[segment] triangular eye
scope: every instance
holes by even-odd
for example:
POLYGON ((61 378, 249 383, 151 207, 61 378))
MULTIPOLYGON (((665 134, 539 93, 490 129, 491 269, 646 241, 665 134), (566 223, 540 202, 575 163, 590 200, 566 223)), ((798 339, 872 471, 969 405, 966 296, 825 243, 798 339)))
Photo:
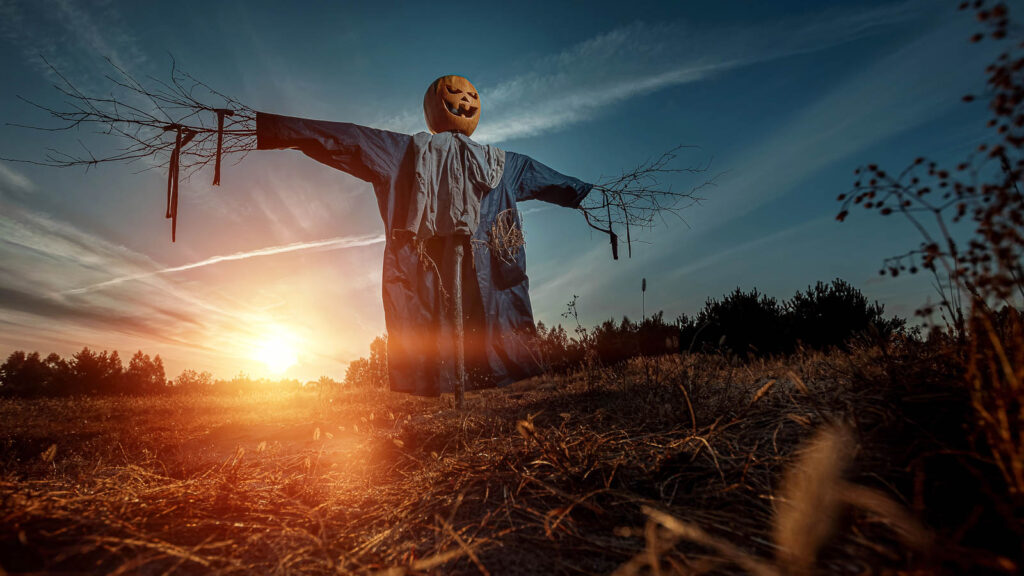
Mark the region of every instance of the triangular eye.
POLYGON ((462 91, 456 88, 454 88, 448 85, 445 85, 446 89, 449 93, 454 94, 458 94, 462 93, 462 91))
POLYGON ((468 94, 473 98, 476 99, 478 98, 478 94, 476 92, 472 92, 468 94))

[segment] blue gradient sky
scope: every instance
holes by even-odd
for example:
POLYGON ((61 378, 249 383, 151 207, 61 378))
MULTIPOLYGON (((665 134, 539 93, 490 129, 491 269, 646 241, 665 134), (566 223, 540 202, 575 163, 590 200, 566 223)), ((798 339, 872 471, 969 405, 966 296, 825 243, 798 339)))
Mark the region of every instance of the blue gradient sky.
MULTIPOLYGON (((817 281, 843 277, 902 316, 933 295, 927 278, 878 278, 881 259, 917 245, 913 231, 895 221, 857 212, 845 225, 835 222, 836 196, 850 187, 855 166, 872 161, 898 169, 922 153, 940 160, 961 157, 983 137, 985 104, 961 104, 962 94, 980 90, 992 47, 967 44, 975 24, 951 2, 528 2, 460 5, 395 3, 165 2, 0 1, 0 121, 46 124, 47 118, 16 97, 60 105, 42 55, 86 91, 104 90, 105 56, 139 77, 168 78, 171 53, 182 69, 261 111, 358 123, 407 132, 424 130, 420 100, 429 81, 452 72, 473 80, 485 106, 476 139, 539 159, 554 168, 593 183, 681 143, 701 147, 680 159, 687 165, 710 161, 717 183, 701 205, 643 235, 630 260, 612 261, 606 238, 592 233, 574 211, 532 203, 524 205, 531 290, 537 320, 555 324, 574 293, 585 323, 640 314, 640 277, 648 278, 647 308, 674 317, 738 286, 785 298, 817 281)), ((257 350, 274 334, 300 349, 299 363, 285 374, 303 379, 343 375, 347 362, 366 353, 368 341, 384 330, 380 283, 383 229, 370 185, 290 151, 253 153, 223 173, 223 186, 215 189, 203 173, 183 185, 177 244, 163 218, 165 173, 112 164, 87 172, 0 162, 0 355, 18 348, 68 354, 84 346, 162 354, 171 376, 188 366, 225 376, 266 373, 257 350), (253 251, 264 254, 192 267, 208 259, 253 251), (94 285, 126 276, 134 279, 98 287, 94 285)), ((99 149, 111 143, 87 133, 40 133, 0 125, 0 157, 41 158, 48 147, 75 149, 78 138, 99 149)), ((677 189, 701 183, 690 176, 670 180, 677 189)))

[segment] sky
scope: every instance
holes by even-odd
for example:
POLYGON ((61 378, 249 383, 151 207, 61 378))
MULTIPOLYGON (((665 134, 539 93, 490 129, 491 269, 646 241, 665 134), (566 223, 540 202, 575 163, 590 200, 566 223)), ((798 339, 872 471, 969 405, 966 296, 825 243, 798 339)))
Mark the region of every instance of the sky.
MULTIPOLYGON (((482 2, 465 5, 395 2, 80 2, 72 0, 0 1, 0 158, 41 160, 49 150, 108 150, 118 143, 103 134, 28 130, 13 124, 55 125, 27 101, 61 108, 50 63, 85 93, 110 93, 111 62, 141 79, 168 80, 172 64, 256 110, 310 118, 351 122, 408 133, 423 131, 422 96, 429 82, 444 74, 463 74, 478 87, 483 109, 475 140, 531 156, 559 171, 594 184, 685 144, 678 166, 709 166, 704 175, 673 175, 662 183, 684 191, 713 178, 700 203, 638 235, 631 258, 613 261, 606 236, 590 231, 579 212, 534 201, 522 204, 532 301, 537 321, 555 325, 575 294, 583 324, 642 315, 640 278, 647 278, 646 308, 672 319, 738 287, 785 299, 817 282, 842 278, 905 318, 935 294, 927 277, 879 278, 881 260, 917 246, 919 239, 905 222, 857 212, 840 225, 836 197, 852 187, 855 167, 872 162, 898 170, 920 155, 954 163, 985 138, 985 104, 961 102, 962 94, 981 91, 992 46, 967 42, 977 25, 951 1, 482 2)), ((205 171, 182 183, 176 243, 164 214, 166 172, 146 164, 61 169, 0 160, 0 356, 21 349, 69 355, 84 347, 161 355, 171 378, 187 367, 221 376, 279 377, 266 356, 276 349, 295 350, 295 362, 282 376, 307 380, 324 375, 341 379, 349 362, 368 353, 368 342, 385 331, 381 290, 383 230, 371 185, 292 151, 260 151, 226 163, 219 188, 205 171)))

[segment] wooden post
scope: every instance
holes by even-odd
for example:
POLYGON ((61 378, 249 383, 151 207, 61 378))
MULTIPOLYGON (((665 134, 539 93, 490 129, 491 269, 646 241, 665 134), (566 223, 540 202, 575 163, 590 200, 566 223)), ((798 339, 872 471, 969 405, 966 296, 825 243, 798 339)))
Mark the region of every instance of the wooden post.
POLYGON ((452 285, 455 350, 455 381, 454 391, 456 408, 461 412, 464 408, 464 397, 466 373, 465 366, 464 329, 462 291, 462 268, 464 252, 462 237, 456 237, 457 241, 454 248, 454 278, 452 285))

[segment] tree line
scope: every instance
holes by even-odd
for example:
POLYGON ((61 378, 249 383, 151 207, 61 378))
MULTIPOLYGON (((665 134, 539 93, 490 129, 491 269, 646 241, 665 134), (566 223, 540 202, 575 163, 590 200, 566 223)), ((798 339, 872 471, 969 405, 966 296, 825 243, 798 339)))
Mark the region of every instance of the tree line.
MULTIPOLYGON (((846 347, 853 339, 862 338, 884 341, 896 335, 914 336, 917 332, 907 330, 906 320, 898 317, 885 317, 883 304, 869 302, 861 291, 841 278, 828 283, 821 282, 782 301, 760 293, 756 288, 746 292, 738 288, 720 299, 710 298, 694 316, 682 314, 673 321, 666 320, 662 310, 637 322, 624 316, 620 322, 610 319, 591 328, 585 328, 579 322, 577 297, 573 297, 562 316, 573 324, 568 331, 561 323, 550 327, 539 321, 532 340, 539 362, 546 371, 565 372, 590 362, 612 365, 634 357, 693 352, 720 353, 746 358, 791 353, 799 349, 823 350, 846 347)), ((347 386, 385 387, 387 383, 386 335, 372 341, 370 358, 361 358, 350 364, 345 380, 347 386)))
POLYGON ((719 299, 708 298, 700 311, 692 316, 681 314, 673 321, 667 321, 661 311, 639 321, 632 321, 626 316, 619 322, 610 319, 590 329, 583 328, 578 321, 575 296, 562 316, 576 323, 572 338, 561 324, 550 329, 539 322, 536 339, 542 362, 548 370, 563 371, 589 361, 614 364, 633 357, 692 352, 719 353, 748 358, 791 353, 799 349, 823 350, 846 347, 855 338, 885 340, 896 334, 907 334, 906 321, 898 317, 885 317, 883 304, 869 302, 862 292, 841 278, 827 284, 821 282, 782 301, 761 293, 755 288, 747 292, 739 288, 719 299))
POLYGON ((86 395, 112 395, 119 394, 142 395, 172 393, 231 393, 248 392, 285 387, 296 390, 304 386, 299 380, 289 379, 273 382, 266 379, 253 379, 242 372, 228 380, 214 378, 210 372, 186 369, 173 379, 167 379, 162 359, 159 355, 151 357, 140 350, 133 355, 126 366, 116 350, 97 352, 86 347, 66 359, 53 352, 44 358, 37 352, 28 353, 20 350, 11 353, 0 367, 0 396, 13 397, 29 397, 86 395))
POLYGON ((360 358, 350 363, 346 371, 344 386, 366 386, 383 388, 388 386, 387 355, 387 334, 377 337, 370 343, 370 358, 360 358))
MULTIPOLYGON (((562 317, 575 323, 571 333, 560 324, 550 327, 540 322, 532 338, 537 357, 546 371, 565 372, 590 361, 610 365, 635 357, 691 352, 723 353, 745 357, 790 353, 800 348, 821 350, 843 346, 856 337, 886 339, 895 334, 906 334, 906 321, 898 317, 886 318, 882 304, 872 303, 856 288, 839 278, 827 284, 821 282, 782 301, 757 292, 737 289, 719 299, 709 298, 697 315, 681 315, 669 322, 660 311, 637 322, 625 317, 619 322, 610 319, 589 329, 579 323, 575 296, 562 317)), ((125 367, 117 352, 98 352, 85 348, 66 360, 53 352, 44 358, 37 352, 14 351, 0 367, 0 396, 56 396, 78 394, 143 394, 194 391, 240 392, 262 389, 269 383, 240 374, 229 380, 215 380, 210 373, 187 369, 172 380, 167 379, 162 360, 137 351, 125 367)), ((369 358, 359 358, 348 365, 343 386, 388 387, 386 334, 371 341, 369 358)), ((297 390, 303 384, 288 380, 297 390)))
POLYGON ((0 396, 57 396, 85 393, 89 394, 152 393, 161 391, 168 385, 162 360, 158 354, 152 358, 140 350, 124 365, 117 352, 95 352, 86 347, 66 360, 54 352, 44 358, 37 352, 27 353, 19 350, 12 353, 0 367, 0 396))

